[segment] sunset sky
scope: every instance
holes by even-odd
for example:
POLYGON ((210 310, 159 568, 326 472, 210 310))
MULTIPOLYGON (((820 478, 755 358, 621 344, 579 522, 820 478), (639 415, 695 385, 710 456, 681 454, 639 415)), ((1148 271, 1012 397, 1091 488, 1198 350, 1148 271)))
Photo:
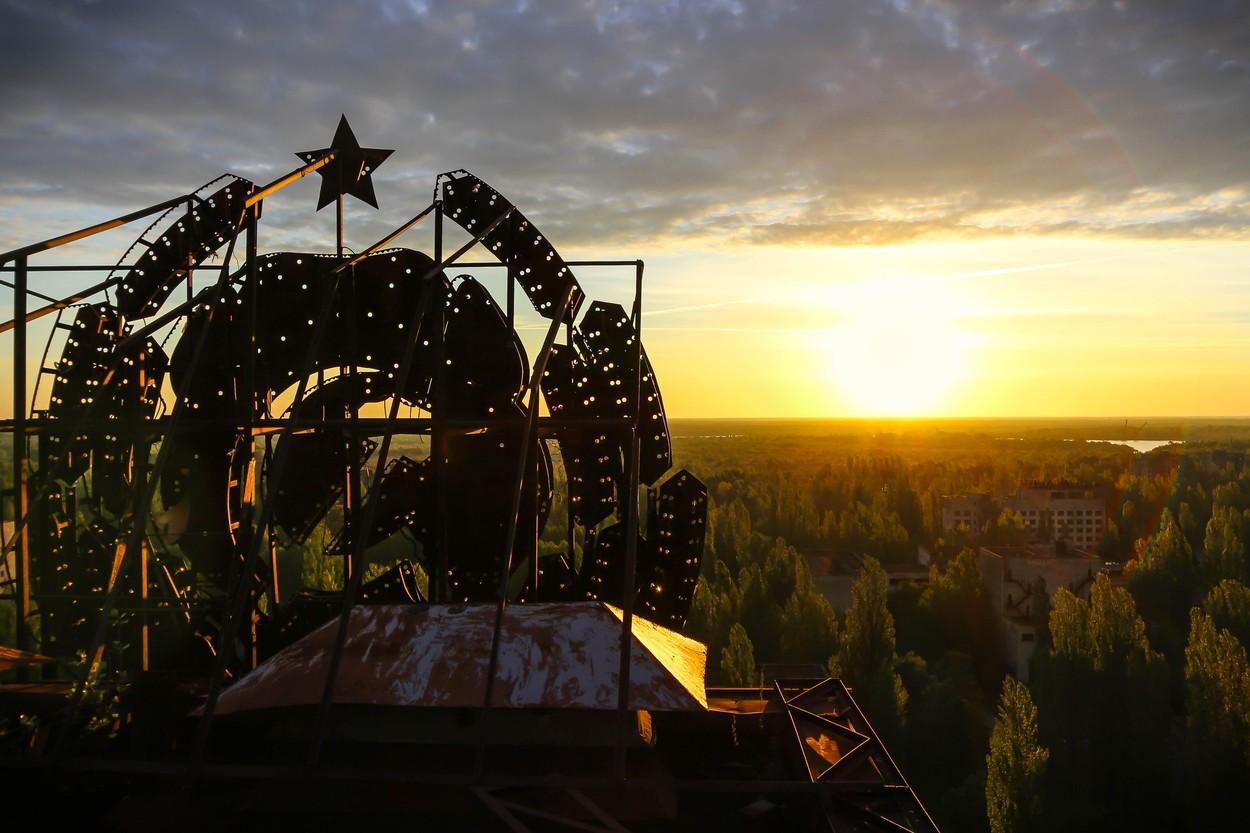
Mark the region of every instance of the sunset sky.
MULTIPOLYGON (((428 203, 437 171, 468 167, 519 205, 567 257, 637 257, 647 261, 644 341, 657 369, 670 416, 1250 415, 1250 19, 1241 0, 1078 2, 594 2, 71 2, 0 1, 0 249, 8 249, 187 191, 227 170, 263 182, 295 166, 294 151, 324 146, 344 112, 365 145, 397 149, 374 179, 381 211, 356 203, 347 212, 349 244, 361 249, 428 203)), ((313 213, 318 185, 309 180, 266 203, 262 250, 333 247, 333 212, 313 213)), ((141 227, 36 262, 96 262, 120 255, 141 227)), ((631 284, 624 273, 578 273, 591 297, 626 301, 631 284)), ((76 284, 52 275, 32 287, 57 295, 76 284)))

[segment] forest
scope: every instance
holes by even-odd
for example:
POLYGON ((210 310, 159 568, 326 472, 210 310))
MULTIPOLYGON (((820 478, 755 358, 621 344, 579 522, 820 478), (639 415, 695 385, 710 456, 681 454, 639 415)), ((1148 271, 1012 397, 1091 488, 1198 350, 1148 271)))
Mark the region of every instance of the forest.
MULTIPOLYGON (((1143 455, 1120 443, 1130 427, 1115 421, 765 421, 672 420, 675 465, 702 478, 710 495, 705 556, 686 632, 708 645, 707 684, 759 686, 773 667, 843 678, 938 824, 947 831, 1200 831, 1237 816, 1250 783, 1250 569, 1245 548, 1250 538, 1250 421, 1176 421, 1150 424, 1150 438, 1177 442, 1143 455), (1001 500, 1032 483, 1073 483, 1097 487, 1107 497, 1107 525, 1097 555, 1123 568, 1099 576, 1077 596, 1062 588, 1033 605, 1039 639, 1026 685, 1009 676, 998 646, 1000 625, 984 585, 977 546, 1026 542, 1034 533, 1009 509, 975 529, 942 529, 942 496, 979 492, 1001 500), (851 592, 835 605, 821 588, 830 575, 841 576, 851 592)), ((341 560, 322 554, 337 521, 331 516, 307 542, 279 553, 282 586, 331 589, 341 584, 341 560)), ((567 549, 567 511, 558 479, 556 497, 539 547, 543 553, 567 549)), ((399 558, 419 556, 417 544, 399 535, 369 552, 375 573, 399 558)), ((11 611, 0 607, 0 632, 12 630, 11 611)), ((422 457, 425 448, 400 444, 396 452, 422 457)))
POLYGON ((1250 593, 1245 544, 1250 538, 1250 424, 1207 422, 1155 427, 1158 438, 1185 441, 1149 454, 1160 464, 1143 471, 1133 450, 1110 441, 1119 425, 1088 422, 900 423, 674 421, 676 460, 706 481, 711 497, 708 548, 688 630, 709 645, 708 682, 754 686, 771 663, 808 663, 845 679, 939 824, 949 830, 1199 830, 1240 815, 1240 800, 1250 788, 1250 593), (1022 519, 1007 510, 978 529, 941 530, 941 496, 982 491, 1001 499, 1036 481, 1100 486, 1108 497, 1108 524, 1097 555, 1125 565, 1121 574, 1099 576, 1079 598, 1063 588, 1036 608, 1040 637, 1027 686, 1007 676, 997 646, 998 625, 985 591, 976 546, 1029 540, 1022 519), (812 572, 832 567, 855 570, 850 605, 836 610, 817 589, 812 572), (926 580, 891 580, 891 574, 915 576, 921 547, 934 556, 926 580))

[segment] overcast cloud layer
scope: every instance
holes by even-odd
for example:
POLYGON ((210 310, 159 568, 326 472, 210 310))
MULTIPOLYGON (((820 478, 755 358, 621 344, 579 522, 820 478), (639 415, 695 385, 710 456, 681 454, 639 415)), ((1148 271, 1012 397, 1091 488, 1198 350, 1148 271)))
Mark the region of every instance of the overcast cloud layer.
POLYGON ((1250 14, 1243 0, 929 2, 925 0, 774 2, 420 2, 69 2, 14 0, 0 4, 0 244, 15 245, 72 225, 64 218, 95 218, 181 193, 227 170, 264 181, 295 165, 291 152, 324 146, 344 111, 364 144, 398 149, 377 175, 378 229, 428 202, 435 172, 460 166, 473 170, 531 212, 556 244, 653 242, 680 239, 757 243, 859 244, 1009 232, 1071 232, 1156 237, 1247 237, 1250 224, 1250 14))

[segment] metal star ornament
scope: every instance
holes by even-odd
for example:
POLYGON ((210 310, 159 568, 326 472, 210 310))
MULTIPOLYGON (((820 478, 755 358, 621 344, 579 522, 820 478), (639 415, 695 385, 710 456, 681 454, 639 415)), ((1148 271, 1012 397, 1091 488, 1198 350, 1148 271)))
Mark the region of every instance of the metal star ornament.
POLYGON ((376 209, 378 205, 370 175, 394 152, 390 149, 361 148, 344 114, 342 115, 330 147, 317 150, 295 153, 303 162, 309 163, 332 151, 336 155, 332 161, 318 170, 322 178, 317 211, 333 203, 339 196, 345 194, 356 197, 376 209))

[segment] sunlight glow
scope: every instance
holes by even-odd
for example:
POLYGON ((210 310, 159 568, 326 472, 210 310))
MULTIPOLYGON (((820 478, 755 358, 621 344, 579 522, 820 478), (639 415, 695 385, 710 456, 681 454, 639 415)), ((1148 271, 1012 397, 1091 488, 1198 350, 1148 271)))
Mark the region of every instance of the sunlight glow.
POLYGON ((827 358, 831 376, 850 406, 862 416, 904 416, 928 415, 940 412, 961 382, 969 375, 975 348, 984 338, 959 326, 959 319, 964 305, 958 288, 930 280, 895 278, 855 283, 829 290, 828 301, 844 320, 829 337, 827 358))

